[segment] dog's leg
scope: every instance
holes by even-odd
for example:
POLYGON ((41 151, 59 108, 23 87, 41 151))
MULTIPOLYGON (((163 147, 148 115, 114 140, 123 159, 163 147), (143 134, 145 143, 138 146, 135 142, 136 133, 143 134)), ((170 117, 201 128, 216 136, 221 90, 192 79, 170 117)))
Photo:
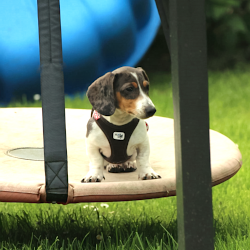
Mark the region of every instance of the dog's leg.
POLYGON ((111 173, 115 173, 128 172, 132 172, 136 170, 136 165, 134 161, 128 161, 122 164, 115 164, 109 163, 107 166, 107 171, 111 173))
POLYGON ((149 141, 148 137, 146 137, 144 142, 141 144, 140 145, 137 151, 137 155, 136 162, 139 174, 138 175, 138 179, 144 180, 153 179, 157 179, 162 177, 154 171, 151 167, 149 163, 150 148, 149 141))
POLYGON ((94 145, 88 144, 87 145, 87 153, 89 157, 90 161, 89 167, 89 171, 85 177, 83 178, 81 182, 101 182, 101 181, 106 178, 103 176, 104 160, 99 151, 99 148, 94 145))

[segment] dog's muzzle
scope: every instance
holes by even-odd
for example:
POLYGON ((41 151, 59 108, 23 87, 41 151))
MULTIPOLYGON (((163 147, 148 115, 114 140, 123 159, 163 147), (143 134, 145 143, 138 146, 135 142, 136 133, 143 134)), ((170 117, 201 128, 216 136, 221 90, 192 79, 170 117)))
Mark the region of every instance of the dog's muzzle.
POLYGON ((156 111, 155 107, 153 106, 147 106, 145 109, 146 118, 148 118, 154 115, 156 111))

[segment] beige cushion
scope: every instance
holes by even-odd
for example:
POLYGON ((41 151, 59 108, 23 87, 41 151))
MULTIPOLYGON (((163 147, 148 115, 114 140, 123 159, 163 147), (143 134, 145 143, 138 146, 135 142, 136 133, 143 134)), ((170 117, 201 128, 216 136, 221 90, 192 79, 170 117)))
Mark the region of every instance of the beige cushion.
MULTIPOLYGON (((67 203, 101 201, 113 201, 130 200, 163 197, 175 195, 176 184, 175 175, 175 165, 173 119, 155 117, 148 119, 151 150, 150 161, 154 170, 162 176, 163 179, 142 181, 137 179, 138 172, 128 173, 112 173, 104 172, 106 180, 99 183, 81 183, 80 181, 88 171, 88 160, 85 149, 85 143, 86 125, 90 115, 90 110, 86 110, 66 109, 66 121, 68 153, 69 195, 67 203)), ((41 159, 41 149, 43 145, 42 122, 42 114, 40 108, 2 108, 0 111, 0 201, 9 202, 46 202, 45 188, 44 163, 41 159), (25 160, 9 156, 7 152, 12 149, 25 147, 38 148, 40 160, 25 160)), ((241 159, 241 154, 237 146, 229 139, 220 133, 210 130, 211 146, 212 184, 216 185, 232 177, 240 168, 242 164, 241 159)), ((35 157, 32 152, 29 156, 35 157)), ((30 157, 26 154, 26 158, 30 157)))

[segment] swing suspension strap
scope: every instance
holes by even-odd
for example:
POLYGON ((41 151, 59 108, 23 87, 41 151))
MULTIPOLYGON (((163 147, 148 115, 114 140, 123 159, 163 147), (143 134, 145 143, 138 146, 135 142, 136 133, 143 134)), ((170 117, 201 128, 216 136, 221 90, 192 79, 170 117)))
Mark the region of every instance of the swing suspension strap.
POLYGON ((46 200, 49 202, 66 202, 68 194, 68 176, 66 138, 65 113, 64 82, 62 60, 62 49, 61 36, 60 15, 59 0, 38 0, 38 15, 39 33, 40 55, 41 87, 43 124, 44 146, 44 157, 46 186, 46 200))

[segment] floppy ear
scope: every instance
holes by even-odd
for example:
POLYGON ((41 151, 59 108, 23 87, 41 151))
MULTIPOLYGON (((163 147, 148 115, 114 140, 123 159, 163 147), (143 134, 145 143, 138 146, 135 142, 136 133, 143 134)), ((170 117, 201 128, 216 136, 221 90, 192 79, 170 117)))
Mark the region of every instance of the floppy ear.
POLYGON ((110 116, 114 113, 116 108, 115 105, 114 93, 113 88, 113 84, 115 76, 113 73, 109 72, 99 78, 90 85, 87 92, 87 96, 94 109, 99 113, 106 116, 110 116))
POLYGON ((144 77, 148 82, 149 80, 149 78, 146 73, 144 69, 140 67, 137 67, 137 69, 141 71, 144 77))

